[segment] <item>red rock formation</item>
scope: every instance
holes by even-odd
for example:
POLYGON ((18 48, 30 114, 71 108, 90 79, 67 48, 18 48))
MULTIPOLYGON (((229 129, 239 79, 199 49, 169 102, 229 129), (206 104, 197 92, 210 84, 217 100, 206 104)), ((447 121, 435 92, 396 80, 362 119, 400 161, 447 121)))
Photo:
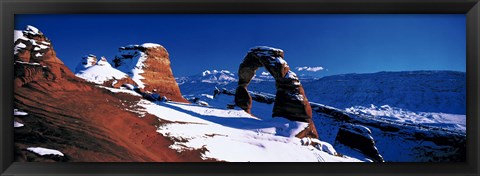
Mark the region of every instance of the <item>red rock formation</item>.
POLYGON ((182 97, 179 87, 176 82, 170 67, 170 61, 168 52, 163 46, 156 44, 145 44, 141 45, 132 45, 120 48, 119 52, 113 61, 114 63, 114 67, 130 75, 143 91, 153 92, 165 96, 174 101, 181 102, 189 102, 182 97))
POLYGON ((156 125, 161 125, 156 116, 148 115, 140 118, 138 114, 124 110, 135 106, 141 98, 127 94, 114 94, 90 84, 91 91, 51 91, 43 89, 43 83, 30 83, 26 86, 15 89, 15 107, 28 112, 28 116, 20 117, 25 126, 21 128, 15 128, 16 161, 51 161, 42 157, 33 155, 24 149, 28 147, 37 146, 59 150, 67 156, 59 161, 82 162, 173 162, 186 161, 190 162, 203 161, 200 156, 203 151, 199 150, 188 151, 180 153, 169 148, 174 142, 156 132, 156 125))
MULTIPOLYGON (((23 36, 15 41, 15 53, 14 57, 15 63, 15 85, 16 87, 25 85, 32 81, 47 80, 55 82, 61 82, 75 77, 73 73, 63 63, 60 59, 56 57, 56 54, 50 41, 37 29, 29 25, 23 33, 23 36)), ((73 87, 69 84, 58 84, 50 89, 82 89, 83 86, 77 87, 73 87)))
POLYGON ((236 105, 240 107, 250 114, 252 99, 246 88, 255 74, 256 70, 260 67, 265 67, 268 72, 275 78, 277 91, 275 101, 272 117, 283 117, 293 121, 309 122, 309 126, 303 131, 296 136, 299 137, 310 137, 319 138, 315 127, 311 119, 312 117, 312 110, 309 103, 302 86, 297 76, 292 72, 284 59, 283 60, 284 54, 283 50, 269 47, 253 47, 247 54, 244 60, 240 65, 238 73, 239 77, 238 87, 236 88, 235 101, 236 105))
POLYGON ((140 118, 138 114, 124 110, 133 108, 141 98, 127 94, 114 94, 107 90, 99 88, 76 76, 57 58, 50 42, 40 31, 28 27, 24 32, 25 36, 19 39, 15 43, 20 45, 15 48, 15 76, 14 107, 30 113, 21 117, 21 122, 26 125, 21 128, 15 128, 14 139, 16 161, 62 161, 85 162, 143 162, 180 161, 203 161, 200 156, 203 150, 196 150, 179 153, 168 147, 174 142, 156 132, 156 125, 161 125, 156 117, 150 115, 140 118), (25 150, 28 147, 43 147, 58 150, 65 154, 63 158, 41 157, 25 150), (41 41, 49 42, 48 48, 35 49, 41 41), (36 56, 37 52, 43 54, 36 56))

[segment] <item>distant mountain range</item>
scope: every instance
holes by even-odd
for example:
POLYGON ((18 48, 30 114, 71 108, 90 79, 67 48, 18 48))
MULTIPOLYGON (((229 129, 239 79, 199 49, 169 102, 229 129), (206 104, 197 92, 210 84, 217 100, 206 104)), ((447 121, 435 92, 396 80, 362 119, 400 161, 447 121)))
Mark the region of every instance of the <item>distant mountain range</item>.
MULTIPOLYGON (((316 102, 339 108, 347 108, 355 106, 369 106, 372 104, 377 106, 386 105, 415 111, 428 112, 440 112, 456 114, 466 114, 466 73, 453 71, 403 71, 401 72, 384 72, 361 74, 347 74, 328 76, 320 78, 310 77, 299 77, 304 87, 307 97, 311 101, 316 102)), ((175 78, 181 90, 184 95, 199 93, 211 93, 214 86, 231 90, 236 88, 237 78, 234 72, 224 70, 220 71, 207 71, 201 74, 197 74, 193 76, 175 78)), ((272 77, 267 77, 257 73, 256 77, 253 79, 248 88, 251 91, 263 92, 273 94, 276 92, 274 80, 272 77)))

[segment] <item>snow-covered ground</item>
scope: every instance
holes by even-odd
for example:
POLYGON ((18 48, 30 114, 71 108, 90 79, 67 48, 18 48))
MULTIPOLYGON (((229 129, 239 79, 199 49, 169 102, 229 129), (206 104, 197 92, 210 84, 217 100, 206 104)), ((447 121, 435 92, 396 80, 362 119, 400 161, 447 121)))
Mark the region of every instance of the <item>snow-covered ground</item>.
MULTIPOLYGON (((210 107, 193 104, 187 104, 172 102, 152 102, 145 100, 141 100, 137 105, 144 108, 136 110, 148 112, 158 117, 162 125, 158 127, 157 132, 175 141, 171 148, 179 151, 198 149, 206 149, 202 157, 205 159, 212 158, 223 161, 231 161, 246 162, 250 161, 262 162, 266 161, 279 162, 357 162, 366 160, 353 158, 345 154, 343 157, 331 155, 336 152, 331 145, 325 142, 320 142, 322 146, 316 147, 309 145, 305 145, 309 139, 300 139, 293 136, 305 128, 307 124, 302 122, 295 122, 287 120, 283 118, 271 118, 271 111, 272 105, 257 103, 256 102, 252 111, 256 116, 253 116, 239 109, 227 109, 225 106, 233 101, 232 96, 225 95, 221 95, 214 98, 212 95, 204 94, 202 99, 210 104, 210 107)), ((116 92, 121 92, 110 88, 109 90, 116 92)))
POLYGON ((394 121, 398 123, 405 124, 412 124, 425 126, 436 127, 451 131, 457 131, 461 132, 466 133, 466 115, 456 114, 439 113, 433 112, 414 112, 406 110, 400 108, 390 107, 389 105, 385 105, 379 106, 372 105, 369 107, 358 106, 354 107, 346 108, 345 111, 356 115, 371 116, 369 117, 375 118, 386 121, 394 121))
MULTIPOLYGON (((310 102, 318 102, 326 105, 353 118, 353 123, 364 125, 371 129, 378 150, 387 162, 409 162, 448 161, 452 156, 456 157, 461 156, 463 143, 466 135, 465 94, 465 73, 448 71, 414 71, 412 72, 383 72, 368 74, 354 74, 338 75, 321 78, 305 79, 300 78, 305 89, 306 94, 310 102)), ((340 125, 346 123, 321 113, 313 112, 313 119, 321 140, 332 144, 339 153, 354 157, 361 160, 367 160, 363 154, 341 144, 334 142, 340 125)), ((210 104, 210 106, 222 108, 227 103, 218 104, 205 95, 212 94, 215 86, 233 91, 236 87, 236 82, 218 84, 202 82, 199 76, 182 78, 181 90, 187 98, 198 97, 210 104)), ((247 90, 275 94, 275 84, 273 80, 264 78, 256 81, 252 80, 247 90)), ((252 113, 258 116, 269 117, 272 109, 271 105, 254 102, 252 113)))
MULTIPOLYGON (((213 92, 216 87, 234 91, 236 87, 236 78, 235 73, 223 70, 209 70, 195 76, 176 78, 182 92, 187 99, 199 98, 199 104, 185 104, 170 102, 150 102, 146 100, 139 102, 140 109, 136 108, 128 110, 137 113, 142 117, 147 113, 157 116, 162 123, 156 131, 176 142, 170 148, 180 151, 198 149, 202 149, 204 159, 211 158, 227 161, 370 161, 367 156, 356 150, 335 141, 341 125, 347 123, 359 124, 368 127, 380 153, 387 162, 408 162, 449 161, 451 156, 459 157, 464 150, 462 146, 466 135, 466 116, 464 112, 464 73, 456 72, 419 71, 415 72, 383 72, 371 74, 354 74, 340 75, 323 78, 301 78, 307 96, 311 103, 315 104, 316 100, 333 104, 316 104, 349 116, 351 120, 347 122, 335 118, 328 114, 313 111, 313 120, 319 134, 322 147, 303 146, 310 140, 292 137, 300 130, 304 128, 306 124, 286 120, 282 118, 271 118, 273 104, 253 102, 252 111, 253 116, 239 109, 227 109, 227 104, 233 104, 234 96, 222 94, 213 98, 213 92), (345 157, 330 155, 336 152, 345 157), (364 102, 374 102, 369 105, 364 102)), ((257 94, 272 98, 276 91, 274 81, 267 73, 259 72, 247 89, 257 94)), ((117 89, 104 87, 112 92, 138 94, 125 88, 117 89)))
MULTIPOLYGON (((387 162, 433 162, 457 160, 457 158, 466 148, 461 148, 466 139, 465 126, 461 124, 465 119, 465 115, 460 115, 437 113, 419 113, 393 108, 387 110, 386 106, 381 107, 354 107, 344 110, 328 107, 347 115, 352 118, 348 123, 360 124, 367 127, 371 130, 376 146, 379 152, 387 162), (427 121, 433 123, 422 123, 427 121), (457 120, 459 124, 456 124, 457 120)), ((314 112, 313 119, 320 137, 324 141, 332 143, 339 153, 348 152, 351 156, 362 157, 361 153, 356 154, 348 147, 334 141, 340 125, 346 123, 335 118, 318 112, 314 112)))

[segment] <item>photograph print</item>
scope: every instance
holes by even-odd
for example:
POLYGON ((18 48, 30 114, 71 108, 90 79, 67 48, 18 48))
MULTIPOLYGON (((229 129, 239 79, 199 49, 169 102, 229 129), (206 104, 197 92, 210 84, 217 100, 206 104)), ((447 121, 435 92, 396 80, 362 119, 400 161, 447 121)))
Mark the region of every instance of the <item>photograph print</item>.
POLYGON ((14 151, 16 162, 435 162, 466 162, 466 18, 464 14, 221 14, 17 14, 14 19, 14 117, 14 151))

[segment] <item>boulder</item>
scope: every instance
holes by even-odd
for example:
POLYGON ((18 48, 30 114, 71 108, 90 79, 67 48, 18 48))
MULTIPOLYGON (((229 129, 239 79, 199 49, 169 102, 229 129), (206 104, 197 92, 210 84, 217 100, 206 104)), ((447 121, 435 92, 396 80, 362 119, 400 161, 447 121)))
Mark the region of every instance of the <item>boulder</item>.
POLYGON ((379 153, 375 145, 374 139, 371 135, 370 129, 364 126, 351 124, 350 123, 341 125, 337 134, 335 141, 339 143, 350 147, 358 150, 371 159, 376 162, 384 162, 383 157, 379 153))

